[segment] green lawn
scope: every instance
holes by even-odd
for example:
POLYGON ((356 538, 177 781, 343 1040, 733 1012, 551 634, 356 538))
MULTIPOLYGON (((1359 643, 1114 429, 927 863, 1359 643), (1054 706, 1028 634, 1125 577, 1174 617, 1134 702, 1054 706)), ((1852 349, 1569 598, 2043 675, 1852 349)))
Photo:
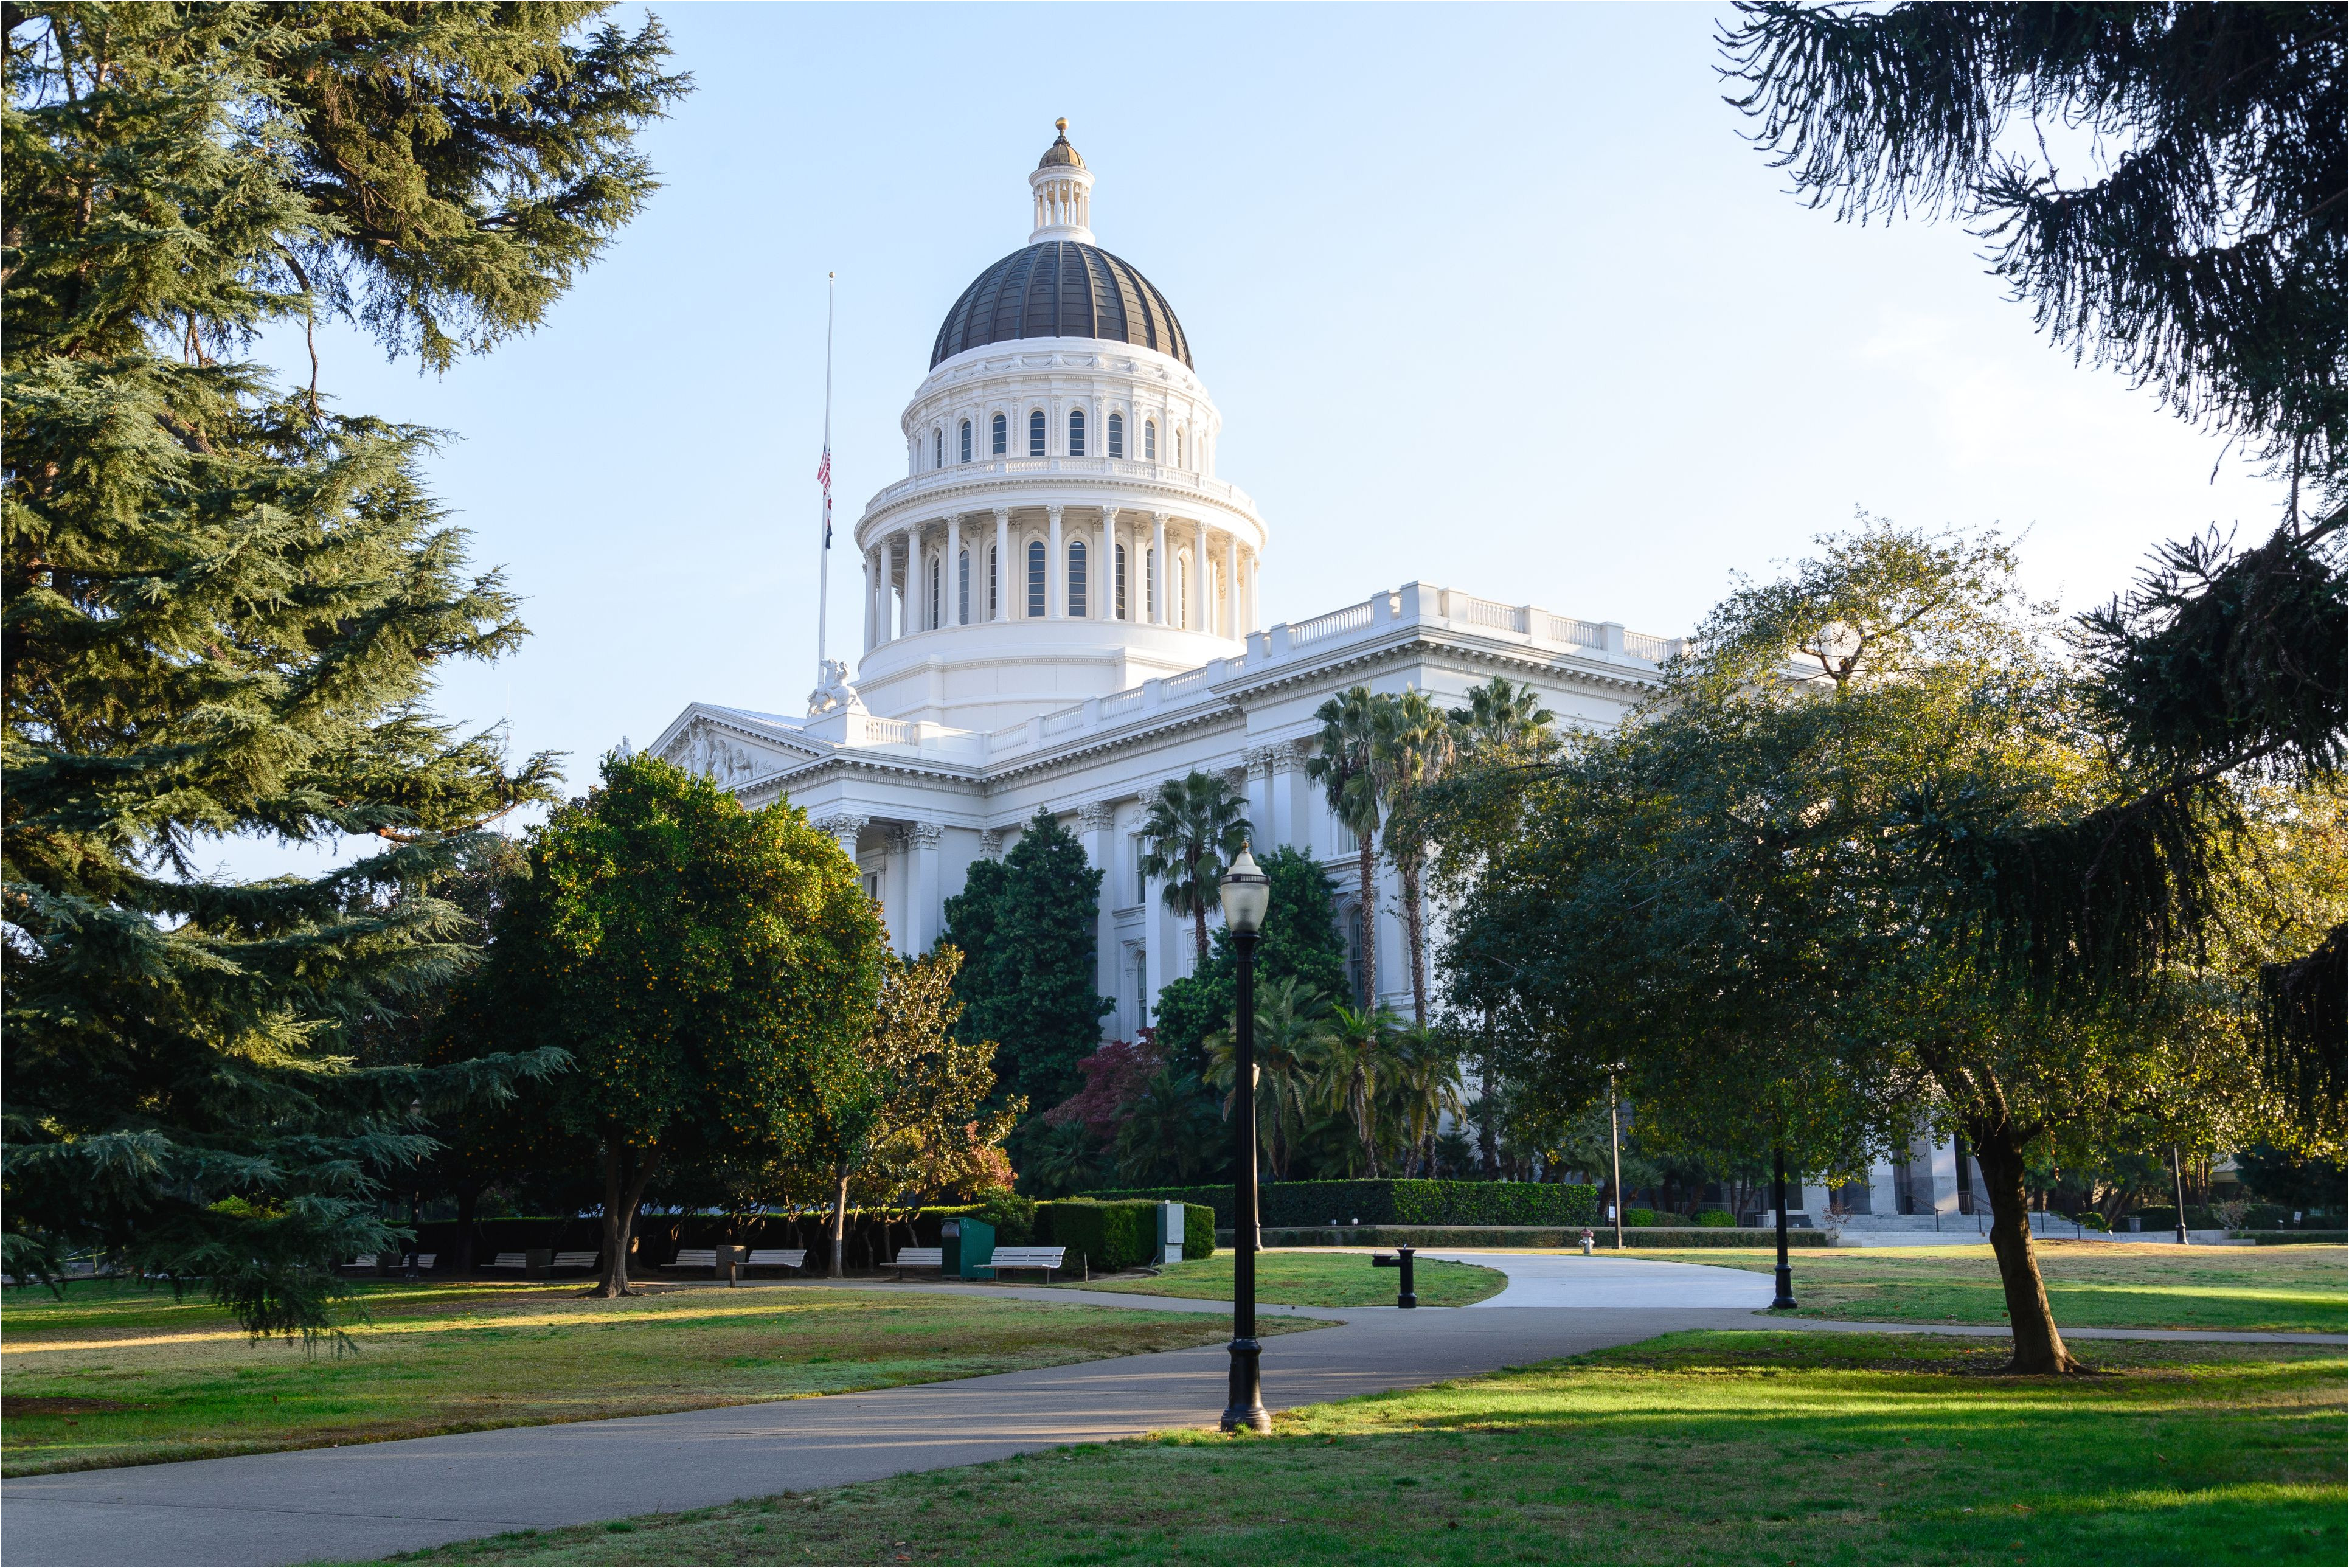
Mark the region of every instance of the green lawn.
MULTIPOLYGON (((410 1437, 448 1431, 631 1415, 959 1377, 1219 1342, 1229 1326, 1213 1316, 938 1295, 781 1287, 670 1289, 617 1302, 583 1298, 576 1287, 523 1284, 366 1285, 362 1299, 372 1322, 352 1326, 352 1356, 310 1355, 283 1342, 253 1345, 220 1310, 125 1284, 74 1284, 62 1302, 32 1289, 11 1290, 0 1306, 0 1474, 18 1474, 410 1437)), ((1274 1321, 1268 1334, 1315 1326, 1274 1321)))
MULTIPOLYGON (((1257 1300, 1265 1303, 1320 1306, 1394 1305, 1399 1278, 1396 1269, 1373 1267, 1370 1254, 1299 1249, 1265 1252, 1257 1255, 1257 1300)), ((1226 1301, 1233 1295, 1233 1258, 1227 1250, 1207 1258, 1168 1266, 1157 1278, 1098 1280, 1078 1288, 1226 1301)), ((1414 1260, 1414 1290, 1423 1306, 1463 1306, 1488 1298, 1506 1287, 1506 1276, 1497 1271, 1471 1264, 1421 1259, 1414 1260)))
MULTIPOLYGON (((2349 1248, 2334 1245, 2208 1247, 2056 1241, 2037 1243, 2036 1252, 2058 1326, 2349 1333, 2349 1248)), ((1789 1253, 1799 1315, 1860 1321, 1997 1324, 2006 1319, 1995 1262, 1986 1247, 1806 1248, 1789 1253)), ((1775 1253, 1759 1249, 1645 1250, 1633 1255, 1765 1271, 1775 1267, 1775 1253)))
POLYGON ((1175 1434, 701 1511, 459 1544, 409 1560, 481 1563, 2341 1563, 2345 1554, 2344 1357, 2314 1346, 2116 1343, 2093 1346, 2100 1376, 2056 1380, 2001 1377, 2004 1342, 1756 1332, 1688 1334, 1475 1380, 1309 1408, 1279 1417, 1270 1439, 1175 1434))

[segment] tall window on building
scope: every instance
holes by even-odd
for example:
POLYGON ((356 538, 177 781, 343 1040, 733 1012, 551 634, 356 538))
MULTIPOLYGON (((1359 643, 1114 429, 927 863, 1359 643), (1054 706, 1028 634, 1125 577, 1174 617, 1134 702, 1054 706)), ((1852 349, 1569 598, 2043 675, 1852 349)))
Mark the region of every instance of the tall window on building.
POLYGON ((967 464, 973 459, 973 432, 970 421, 966 419, 961 422, 959 429, 959 461, 967 464))
POLYGON ((927 629, 936 629, 941 623, 941 563, 935 559, 930 562, 929 580, 929 603, 927 629))
POLYGON ((992 621, 999 616, 999 585, 1000 579, 1000 566, 996 547, 989 546, 988 556, 987 607, 988 619, 992 621))
POLYGON ((1114 574, 1113 595, 1113 616, 1122 621, 1130 619, 1128 605, 1128 551, 1125 543, 1120 542, 1114 546, 1113 562, 1114 574))
POLYGON ((942 469, 944 463, 943 429, 934 428, 934 469, 942 469))
POLYGON ((1173 598, 1171 623, 1178 626, 1187 626, 1187 613, 1190 601, 1187 580, 1189 563, 1186 557, 1177 555, 1172 562, 1172 582, 1170 585, 1173 598))
POLYGON ((1178 427, 1174 435, 1174 466, 1180 468, 1185 466, 1185 432, 1178 427))
POLYGON ((991 456, 1008 456, 1008 417, 999 411, 991 418, 991 456))
POLYGON ((970 552, 966 549, 959 553, 957 566, 957 624, 968 624, 970 618, 970 552))
POLYGON ((1046 455, 1046 419, 1042 409, 1031 410, 1030 418, 1030 456, 1040 458, 1046 455))
POLYGON ((1158 614, 1158 587, 1156 553, 1154 548, 1144 552, 1144 583, 1145 614, 1154 620, 1158 614))
POLYGON ((1145 420, 1143 434, 1143 461, 1156 462, 1158 457, 1158 431, 1154 420, 1145 420))
POLYGON ((1084 617, 1089 614, 1088 593, 1088 553, 1085 542, 1072 539, 1068 545, 1068 614, 1072 617, 1084 617))
POLYGON ((1121 459, 1125 456, 1124 446, 1124 421, 1122 413, 1112 412, 1108 416, 1106 436, 1107 441, 1106 455, 1111 459, 1121 459))
POLYGON ((1134 963, 1134 1001, 1137 1029, 1148 1027, 1150 998, 1147 977, 1146 950, 1136 948, 1134 963))
POLYGON ((1030 541, 1027 552, 1027 615, 1031 618, 1042 618, 1046 613, 1046 546, 1041 541, 1030 541))
POLYGON ((1081 409, 1072 409, 1069 416, 1069 437, 1068 454, 1073 457, 1086 456, 1086 428, 1084 412, 1081 409))

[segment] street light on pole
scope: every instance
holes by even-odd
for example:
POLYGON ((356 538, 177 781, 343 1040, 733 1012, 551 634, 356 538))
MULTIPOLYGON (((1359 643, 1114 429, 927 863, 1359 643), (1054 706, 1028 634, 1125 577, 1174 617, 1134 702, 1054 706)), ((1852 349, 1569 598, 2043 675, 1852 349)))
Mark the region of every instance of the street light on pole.
POLYGON ((1253 954, 1269 903, 1269 882, 1245 846, 1219 882, 1221 906, 1237 950, 1235 1095, 1236 1169, 1234 1218, 1235 1297, 1228 1402, 1221 1420, 1222 1430, 1268 1433, 1272 1423, 1260 1395, 1260 1346, 1256 1336, 1254 1259, 1258 1244, 1253 991, 1253 954))

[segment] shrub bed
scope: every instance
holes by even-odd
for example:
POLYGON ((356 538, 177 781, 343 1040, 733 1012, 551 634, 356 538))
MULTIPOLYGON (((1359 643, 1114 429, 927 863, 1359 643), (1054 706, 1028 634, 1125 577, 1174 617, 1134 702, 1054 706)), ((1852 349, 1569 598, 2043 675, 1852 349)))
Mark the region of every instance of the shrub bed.
MULTIPOLYGON (((1402 1245, 1435 1249, 1512 1248, 1578 1249, 1581 1228, 1363 1225, 1344 1227, 1264 1227, 1266 1247, 1368 1247, 1402 1245)), ((1683 1227, 1627 1228, 1623 1233, 1626 1248, 1746 1248, 1775 1246, 1774 1230, 1683 1227)), ((1790 1230, 1789 1247, 1825 1247, 1829 1242, 1824 1231, 1790 1230)), ((1614 1232, 1611 1226, 1591 1226, 1595 1245, 1603 1250, 1613 1250, 1614 1232)), ((1227 1229, 1218 1232, 1218 1240, 1229 1245, 1232 1233, 1227 1229)))
MULTIPOLYGON (((1267 1226, 1327 1226, 1332 1222, 1360 1221, 1363 1225, 1578 1226, 1599 1222, 1597 1189, 1584 1184, 1394 1180, 1269 1182, 1259 1189, 1259 1222, 1267 1226)), ((1174 1201, 1213 1207, 1217 1227, 1228 1230, 1233 1222, 1233 1194, 1229 1186, 1104 1191, 1089 1196, 1104 1201, 1128 1200, 1174 1201)))
POLYGON ((2248 1239, 2260 1245, 2319 1244, 2349 1245, 2349 1230, 2284 1230, 2236 1231, 2230 1233, 2234 1237, 2248 1239))

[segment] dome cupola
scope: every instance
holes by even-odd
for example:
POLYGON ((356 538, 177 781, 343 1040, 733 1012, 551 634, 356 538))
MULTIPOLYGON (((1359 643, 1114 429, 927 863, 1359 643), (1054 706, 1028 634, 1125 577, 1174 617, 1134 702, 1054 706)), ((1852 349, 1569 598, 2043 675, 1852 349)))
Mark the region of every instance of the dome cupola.
POLYGON ((1132 264, 1095 245, 1089 224, 1092 174, 1065 136, 1066 119, 1056 122, 1061 134, 1029 177, 1034 197, 1036 226, 1026 246, 989 265, 958 297, 935 338, 932 366, 968 349, 1022 338, 1061 337, 1092 338, 1155 350, 1191 366, 1192 361, 1183 327, 1162 293, 1132 264))

